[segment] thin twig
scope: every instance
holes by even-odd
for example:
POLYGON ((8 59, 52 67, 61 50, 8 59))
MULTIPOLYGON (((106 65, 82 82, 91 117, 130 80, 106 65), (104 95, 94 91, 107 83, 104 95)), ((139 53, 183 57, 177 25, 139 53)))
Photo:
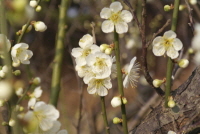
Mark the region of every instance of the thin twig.
POLYGON ((191 28, 192 32, 193 36, 194 34, 194 21, 192 15, 192 10, 193 10, 190 6, 187 0, 185 0, 185 1, 188 11, 190 23, 188 23, 191 28))

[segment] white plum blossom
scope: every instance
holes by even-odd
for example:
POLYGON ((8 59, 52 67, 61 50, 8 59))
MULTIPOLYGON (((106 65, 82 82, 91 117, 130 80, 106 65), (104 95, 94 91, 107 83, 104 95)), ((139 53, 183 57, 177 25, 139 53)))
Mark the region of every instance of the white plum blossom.
POLYGON ((127 23, 131 22, 131 21, 133 18, 132 14, 130 14, 132 13, 126 10, 122 10, 123 7, 122 7, 121 3, 116 1, 116 2, 111 3, 110 8, 106 8, 106 7, 101 10, 100 14, 101 18, 106 19, 108 19, 103 22, 101 27, 103 32, 105 33, 109 33, 114 31, 115 28, 116 30, 116 32, 120 34, 125 33, 128 31, 128 25, 127 23))
POLYGON ((177 38, 176 37, 176 33, 171 30, 170 30, 166 32, 165 32, 163 36, 159 36, 154 39, 153 42, 153 52, 155 56, 161 56, 165 54, 166 53, 167 53, 167 57, 168 56, 172 59, 174 59, 178 57, 179 55, 178 51, 182 49, 183 45, 181 41, 177 38))
POLYGON ((5 76, 8 71, 8 68, 5 64, 5 67, 4 65, 0 71, 0 77, 2 78, 6 77, 5 76))
POLYGON ((36 21, 38 22, 34 22, 34 25, 33 23, 35 30, 35 31, 42 32, 44 32, 47 28, 47 27, 44 22, 40 21, 36 21))
POLYGON ((22 96, 23 94, 23 88, 21 87, 17 89, 16 88, 15 94, 18 96, 22 96))
POLYGON ((30 6, 34 8, 37 6, 37 1, 35 0, 31 0, 29 3, 30 6))
POLYGON ((77 65, 79 66, 83 66, 86 65, 86 58, 89 54, 93 53, 100 52, 100 48, 97 45, 93 44, 93 37, 91 35, 87 34, 85 35, 80 39, 79 44, 80 47, 76 48, 73 48, 72 51, 72 56, 76 58, 75 60, 77 65))
POLYGON ((130 66, 126 66, 123 71, 126 76, 125 77, 123 83, 124 88, 128 88, 131 84, 132 89, 134 87, 136 87, 136 83, 138 82, 137 80, 139 77, 139 73, 137 72, 141 69, 140 68, 139 69, 140 65, 139 63, 135 63, 136 61, 136 57, 132 58, 132 59, 129 65, 130 66))
POLYGON ((40 86, 36 87, 34 91, 30 96, 31 97, 28 103, 28 108, 32 108, 33 109, 35 104, 37 100, 37 99, 41 97, 43 91, 42 90, 40 86))
POLYGON ((87 90, 89 94, 98 94, 100 96, 106 96, 108 93, 108 88, 109 90, 112 86, 110 77, 103 79, 96 79, 94 78, 89 81, 87 90))
POLYGON ((121 97, 117 96, 113 97, 113 99, 111 101, 111 103, 112 107, 116 107, 121 106, 122 102, 121 104, 121 97))
POLYGON ((44 132, 43 134, 67 134, 69 133, 65 130, 61 130, 59 131, 61 124, 59 121, 54 121, 54 123, 53 127, 49 130, 44 132))
POLYGON ((27 50, 29 46, 28 44, 24 43, 19 43, 12 47, 11 53, 12 59, 15 64, 21 64, 19 63, 26 64, 30 64, 29 58, 30 59, 33 55, 33 54, 31 50, 27 50))
POLYGON ((10 42, 4 34, 0 34, 0 54, 3 54, 4 49, 3 49, 4 47, 4 43, 6 43, 7 50, 9 51, 11 47, 11 43, 10 42))
POLYGON ((86 59, 87 65, 91 67, 92 71, 96 74, 96 77, 94 78, 100 79, 104 78, 109 77, 111 73, 111 69, 113 61, 111 57, 110 56, 106 54, 101 52, 98 52, 94 54, 90 54, 86 59))
POLYGON ((169 130, 167 134, 177 134, 175 132, 170 130, 170 132, 169 130))
MULTIPOLYGON (((34 134, 38 134, 40 132, 46 131, 50 130, 53 126, 55 121, 57 120, 59 116, 59 112, 53 105, 47 104, 41 101, 36 103, 33 110, 29 110, 24 116, 23 120, 32 127, 34 127, 35 128, 30 130, 32 131, 28 133, 34 134)), ((23 129, 26 131, 28 131, 27 128, 29 127, 23 129)))

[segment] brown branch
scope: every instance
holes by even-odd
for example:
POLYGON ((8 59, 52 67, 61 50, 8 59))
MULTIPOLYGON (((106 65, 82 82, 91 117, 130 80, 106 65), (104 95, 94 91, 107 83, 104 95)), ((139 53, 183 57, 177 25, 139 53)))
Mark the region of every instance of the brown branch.
POLYGON ((193 10, 190 6, 187 0, 185 0, 185 1, 188 11, 190 23, 187 24, 191 27, 191 29, 194 36, 194 23, 192 15, 192 10, 193 10))

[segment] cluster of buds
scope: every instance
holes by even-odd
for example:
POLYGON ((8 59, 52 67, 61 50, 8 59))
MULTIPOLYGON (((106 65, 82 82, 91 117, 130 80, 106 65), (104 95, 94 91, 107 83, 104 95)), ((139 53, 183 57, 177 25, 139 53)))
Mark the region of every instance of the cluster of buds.
POLYGON ((31 7, 35 8, 36 12, 40 12, 42 8, 39 4, 38 6, 38 1, 34 0, 31 0, 29 4, 31 7))
POLYGON ((117 107, 122 105, 122 103, 125 104, 127 104, 128 101, 127 100, 125 97, 116 96, 112 98, 114 99, 111 100, 111 102, 112 107, 117 107))
POLYGON ((109 44, 111 45, 106 44, 102 44, 100 47, 100 50, 106 54, 110 55, 111 53, 112 55, 112 51, 114 50, 114 44, 109 44))

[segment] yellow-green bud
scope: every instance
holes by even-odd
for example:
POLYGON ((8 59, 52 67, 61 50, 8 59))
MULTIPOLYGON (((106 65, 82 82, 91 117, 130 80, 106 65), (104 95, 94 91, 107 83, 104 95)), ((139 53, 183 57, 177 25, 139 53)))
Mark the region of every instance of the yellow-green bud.
POLYGON ((19 109, 20 112, 24 111, 24 107, 22 106, 20 106, 19 109))
POLYGON ((112 48, 108 48, 105 50, 105 54, 109 55, 112 54, 112 50, 114 50, 112 48))
POLYGON ((179 5, 179 10, 181 11, 185 9, 185 5, 179 5))
POLYGON ((3 127, 4 126, 7 126, 8 124, 8 123, 4 121, 5 122, 2 122, 3 127))
POLYGON ((159 87, 163 84, 164 81, 162 80, 156 79, 152 81, 154 82, 153 83, 154 87, 158 88, 159 87))
POLYGON ((118 124, 122 122, 122 119, 121 119, 117 117, 115 117, 114 119, 113 117, 113 122, 114 124, 118 124))
POLYGON ((176 105, 174 101, 173 100, 169 100, 168 103, 168 107, 172 108, 176 105))
POLYGON ((15 120, 11 119, 10 118, 9 125, 9 126, 13 127, 15 124, 16 123, 15 120))
POLYGON ((189 48, 188 51, 189 54, 194 54, 194 50, 191 48, 189 48))
POLYGON ((169 5, 165 5, 164 7, 164 11, 168 12, 169 11, 171 10, 171 6, 169 5))
POLYGON ((12 64, 13 67, 16 67, 20 66, 20 62, 16 63, 14 61, 12 64))
POLYGON ((103 44, 101 46, 100 44, 100 49, 103 53, 109 46, 108 44, 103 44))
POLYGON ((39 85, 41 81, 42 80, 38 77, 35 77, 32 82, 34 85, 39 85))
MULTIPOLYGON (((29 25, 26 31, 26 33, 30 32, 32 29, 32 25, 29 25)), ((22 30, 23 32, 25 29, 26 25, 27 24, 23 25, 22 30)))
POLYGON ((179 67, 184 68, 185 68, 189 65, 189 61, 186 59, 182 59, 178 61, 178 63, 179 67))
POLYGON ((21 72, 20 70, 16 70, 12 73, 16 76, 18 76, 22 73, 21 72))
POLYGON ((35 10, 37 11, 35 12, 40 12, 42 8, 40 5, 38 5, 35 10))
POLYGON ((126 98, 124 96, 122 99, 123 104, 127 104, 128 102, 126 98))

